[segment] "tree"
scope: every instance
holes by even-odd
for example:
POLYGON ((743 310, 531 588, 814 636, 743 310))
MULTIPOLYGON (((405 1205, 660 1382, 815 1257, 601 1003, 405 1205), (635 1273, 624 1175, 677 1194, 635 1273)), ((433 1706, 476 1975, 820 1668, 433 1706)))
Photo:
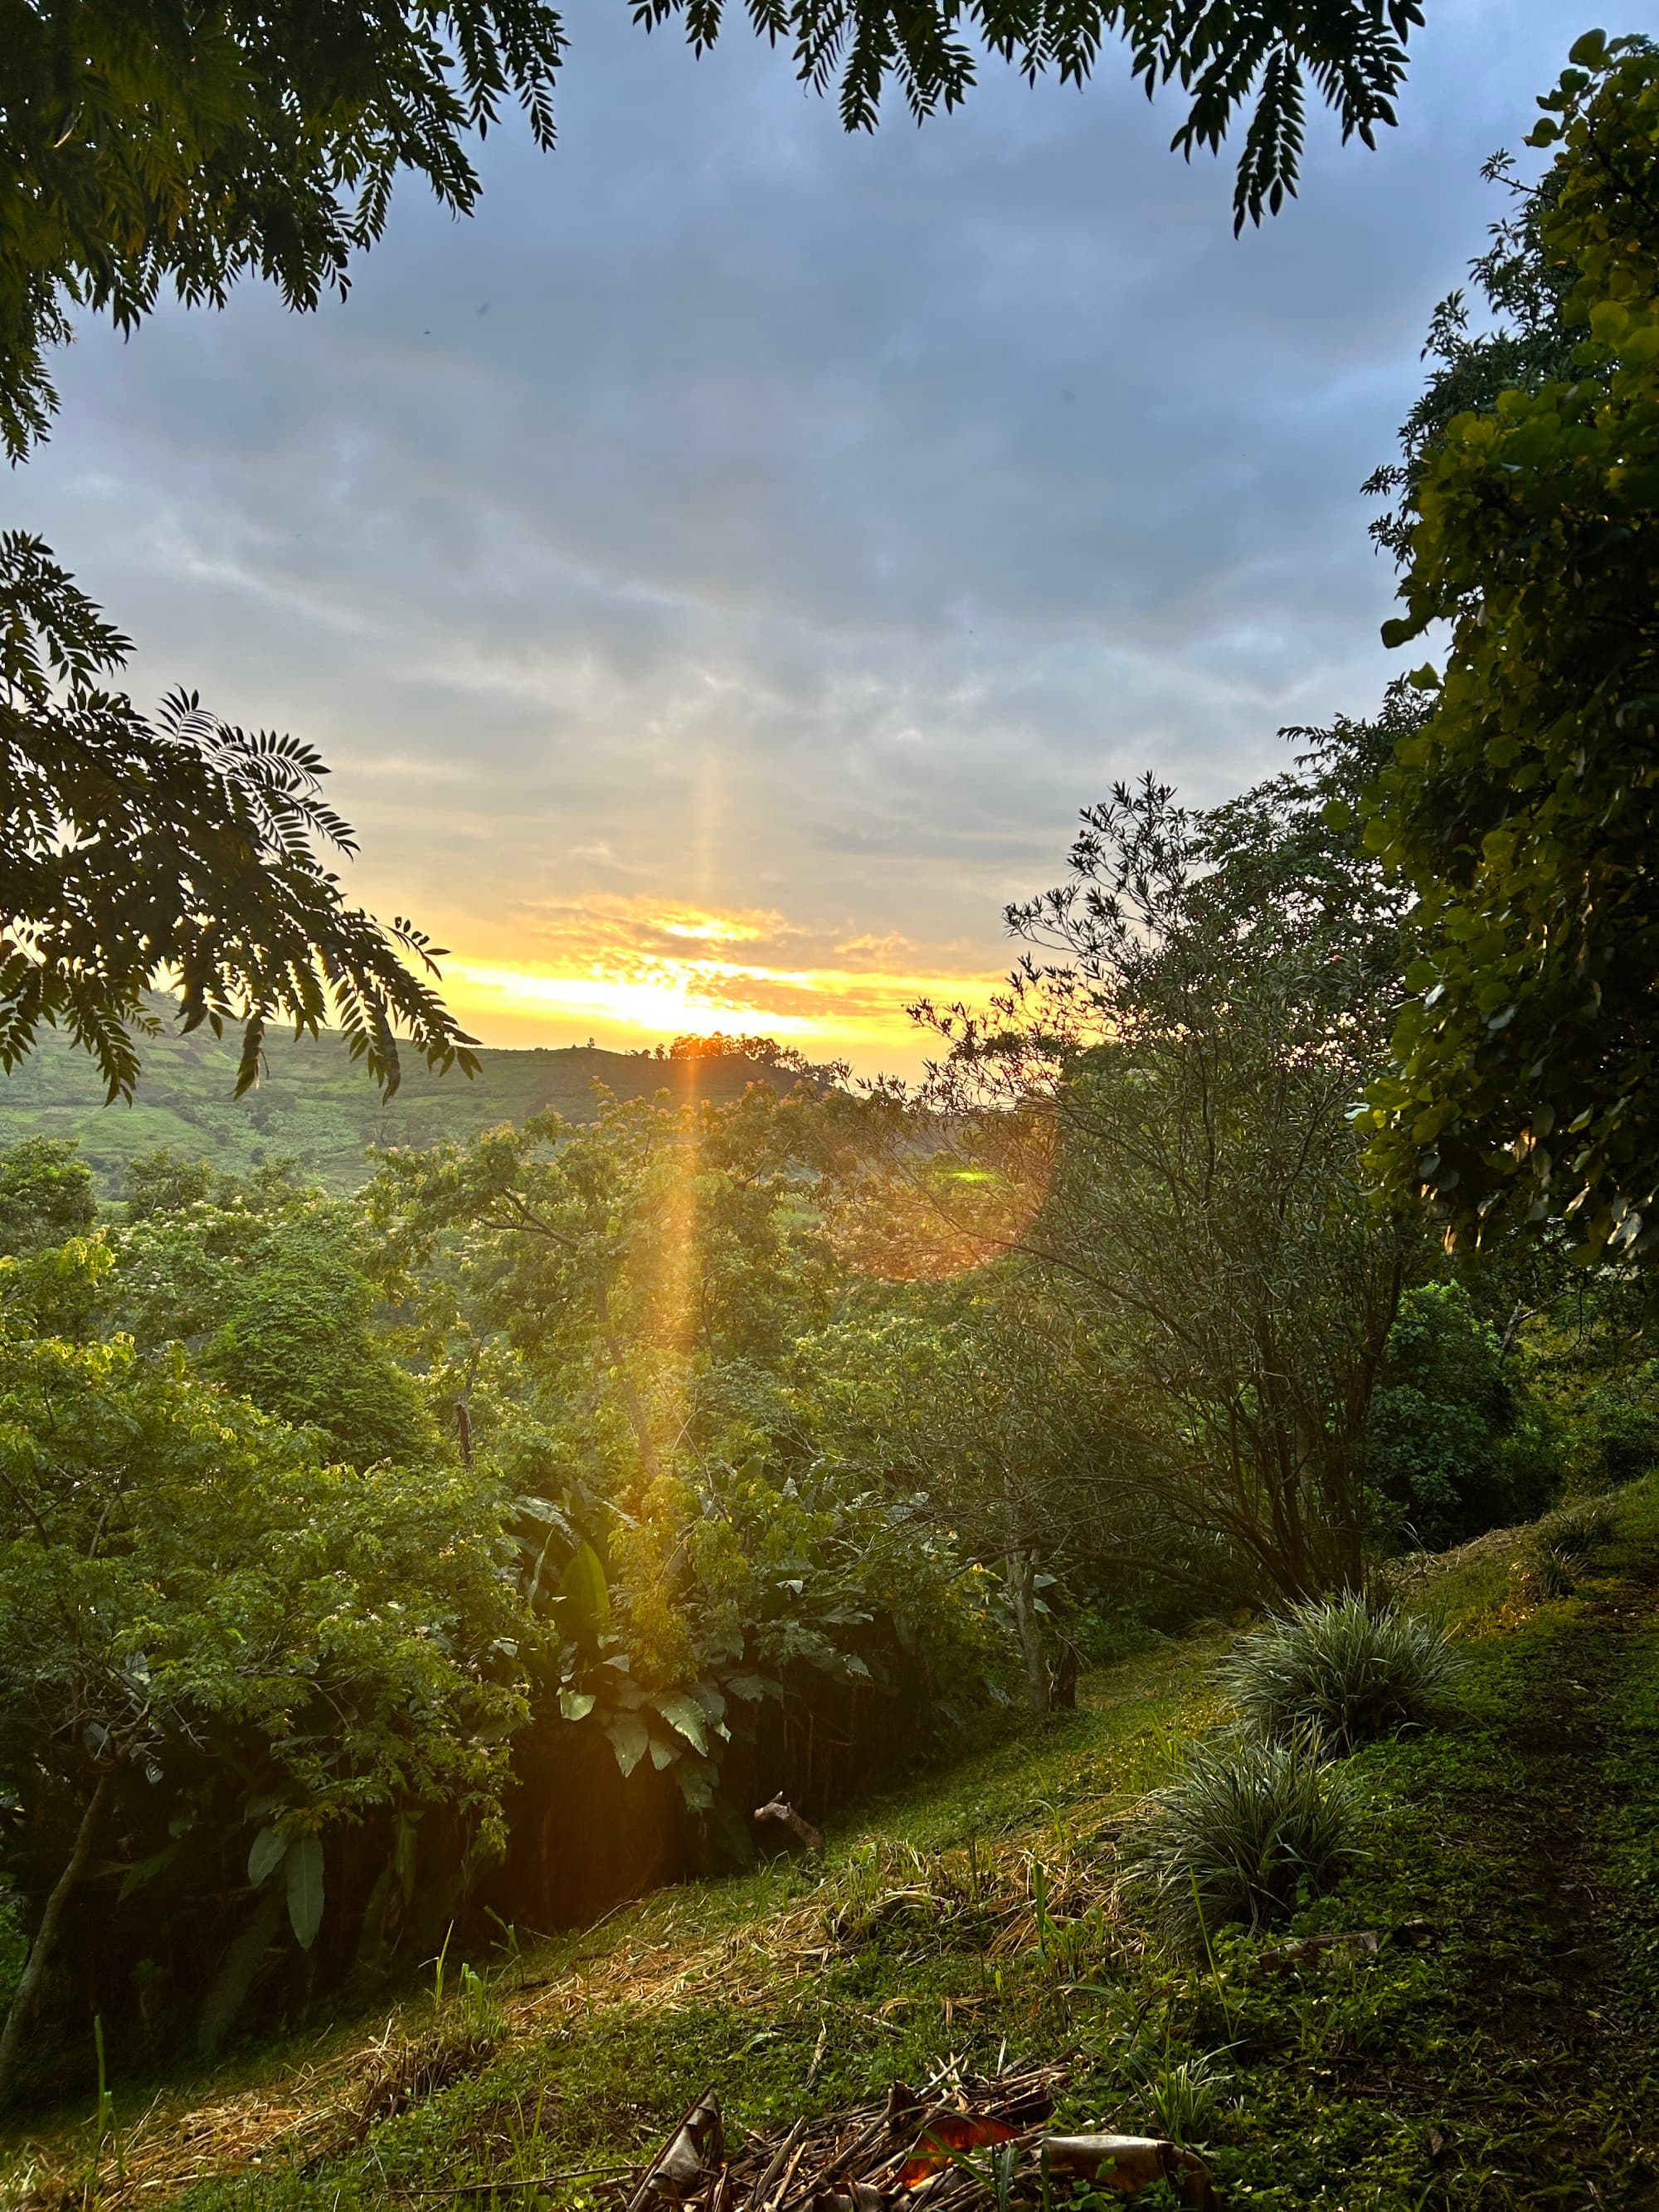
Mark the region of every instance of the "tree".
POLYGON ((1474 1243, 1511 1224, 1566 1223, 1576 1257, 1650 1260, 1659 1246, 1659 884, 1651 863, 1659 810, 1659 49, 1641 38, 1606 41, 1599 32, 1580 40, 1530 142, 1558 151, 1503 259, 1520 321, 1497 338, 1489 362, 1525 377, 1492 393, 1474 354, 1443 361, 1437 381, 1463 405, 1447 420, 1434 404, 1405 476, 1403 615, 1383 630, 1390 644, 1451 625, 1443 671, 1426 665, 1413 678, 1431 710, 1405 737, 1364 800, 1367 845, 1418 897, 1421 945, 1392 1041, 1393 1067, 1368 1090, 1369 1166, 1381 1182, 1429 1199, 1454 1243, 1474 1243))
POLYGON ((266 1027, 281 1015, 313 1034, 332 1015, 349 1048, 389 1093, 398 1082, 398 1029, 404 1029, 431 1066, 475 1066, 468 1039, 404 955, 435 975, 439 951, 408 921, 386 928, 347 902, 315 849, 355 852, 350 830, 319 798, 323 765, 311 749, 290 738, 230 727, 203 709, 193 696, 173 695, 153 722, 106 684, 131 650, 33 538, 0 535, 0 1066, 10 1068, 29 1051, 43 1023, 63 1026, 94 1056, 112 1097, 131 1094, 140 1065, 132 1037, 157 1027, 145 994, 158 982, 177 988, 184 1027, 242 1025, 239 1093, 255 1082, 266 1027))
POLYGON ((1353 781, 1376 732, 1348 732, 1329 739, 1306 782, 1286 778, 1207 816, 1188 815, 1152 779, 1085 813, 1067 884, 1008 914, 1012 928, 1036 944, 988 1015, 923 1008, 950 1050, 934 1073, 930 1102, 1001 1138, 1013 1106, 1054 1128, 1048 1188, 1006 1237, 1088 1321, 1098 1350, 1101 1404, 1121 1442, 1119 1490, 1132 1529, 1154 1500, 1165 1529, 1165 1570, 1237 1587, 1239 1571, 1282 1597, 1357 1581, 1367 1537, 1362 1462, 1367 1413, 1413 1252, 1408 1229, 1364 1201, 1348 1110, 1382 1045, 1376 1009, 1399 961, 1399 903, 1322 817, 1353 781))
MULTIPOLYGON (((380 235, 397 176, 412 170, 456 213, 470 211, 481 189, 465 142, 517 100, 538 144, 553 143, 552 89, 566 46, 560 15, 543 0, 287 0, 275 8, 229 0, 207 9, 177 0, 5 0, 0 15, 0 199, 10 211, 0 260, 0 437, 16 458, 45 430, 55 404, 46 353, 67 336, 69 307, 85 303, 130 329, 152 308, 163 280, 190 301, 221 304, 240 274, 268 278, 299 309, 347 285, 352 256, 380 235)), ((1257 0, 1251 7, 1173 7, 1169 0, 1021 0, 1014 7, 946 0, 898 9, 887 0, 757 0, 749 11, 757 33, 791 44, 799 76, 822 93, 835 85, 847 129, 872 129, 890 82, 918 118, 961 103, 976 77, 976 47, 1000 56, 1030 79, 1050 71, 1079 84, 1092 74, 1104 39, 1121 34, 1146 91, 1176 78, 1192 102, 1173 145, 1218 149, 1239 109, 1254 104, 1235 191, 1238 222, 1278 208, 1296 183, 1309 79, 1339 116, 1345 137, 1390 124, 1419 0, 1257 0)), ((648 27, 681 18, 698 51, 714 42, 724 23, 719 0, 639 0, 635 19, 648 27)))
POLYGON ((1073 1583, 1093 1583, 1097 1567, 1124 1593, 1127 1582, 1118 1552, 1131 1535, 1122 1509, 1134 1486, 1136 1440, 1118 1425, 1109 1391, 1102 1388, 1100 1345, 1076 1306, 1048 1292, 1040 1267, 1014 1260, 940 1282, 917 1282, 844 1301, 845 1310, 811 1343, 804 1392, 814 1407, 814 1429, 827 1452, 878 1474, 886 1488, 927 1500, 987 1577, 986 1593, 1018 1649, 1028 1709, 1047 1712, 1068 1662, 1065 1624, 1073 1583))
POLYGON ((22 1258, 88 1234, 95 1224, 97 1209, 90 1173, 73 1142, 34 1136, 0 1151, 0 1255, 22 1258))
POLYGON ((771 1758, 822 1718, 847 1748, 853 1699, 871 1688, 935 1705, 947 1680, 970 1697, 995 1643, 953 1536, 914 1481, 862 1453, 817 1379, 835 1284, 814 1213, 810 1155, 819 1143, 817 1099, 754 1085, 734 1102, 605 1101, 597 1123, 573 1126, 550 1112, 463 1144, 388 1154, 366 1200, 384 1236, 382 1276, 441 1413, 465 1407, 464 1447, 519 1493, 524 1587, 558 1632, 558 1711, 564 1723, 605 1733, 624 1778, 648 1754, 697 1812, 711 1811, 726 1739, 757 1733, 762 1699, 775 1707, 771 1758))
MULTIPOLYGON (((319 1430, 331 1455, 357 1468, 384 1461, 416 1466, 433 1458, 438 1437, 417 1382, 397 1363, 386 1336, 374 1327, 374 1290, 361 1263, 361 1228, 351 1206, 263 1173, 246 1184, 218 1177, 212 1194, 175 1206, 155 1204, 112 1238, 115 1259, 105 1291, 106 1310, 145 1352, 177 1341, 188 1346, 195 1371, 294 1425, 319 1430)), ((136 1187, 153 1201, 170 1180, 180 1196, 191 1188, 178 1164, 166 1155, 136 1165, 136 1187)))
POLYGON ((1364 1451, 1365 1475, 1383 1517, 1397 1523, 1400 1534, 1428 1550, 1441 1550, 1498 1526, 1533 1517, 1547 1506, 1559 1472, 1553 1442, 1497 1329, 1480 1319, 1462 1285, 1451 1281, 1417 1285, 1406 1292, 1389 1337, 1387 1357, 1368 1418, 1364 1451))
POLYGON ((143 1358, 128 1339, 82 1346, 35 1337, 0 1319, 0 1382, 8 1414, 0 1450, 0 1781, 30 1805, 27 1837, 8 1852, 37 1909, 28 1959, 0 2035, 0 2096, 55 1942, 95 1850, 124 1838, 128 1891, 158 1882, 200 1918, 211 1899, 282 1878, 274 1916, 258 1900, 248 1971, 272 1938, 284 1903, 299 1945, 310 1946, 322 1911, 325 1847, 378 1810, 447 1802, 465 1813, 486 1846, 499 1844, 508 1731, 524 1716, 514 1651, 532 1627, 500 1576, 498 1504, 488 1484, 458 1469, 356 1471, 322 1464, 312 1442, 189 1376, 181 1357, 143 1358))

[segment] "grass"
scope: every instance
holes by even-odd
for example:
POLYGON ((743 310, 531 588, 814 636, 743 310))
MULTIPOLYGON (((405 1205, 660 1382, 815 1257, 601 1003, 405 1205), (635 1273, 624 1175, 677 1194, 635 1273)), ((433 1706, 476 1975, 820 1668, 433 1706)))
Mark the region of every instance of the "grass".
MULTIPOLYGON (((192 2212, 345 2212, 593 2203, 592 2168, 636 2158, 714 2081, 734 2136, 879 2095, 954 2051, 973 2064, 1073 2054, 1063 2124, 1135 2130, 1167 2124, 1203 2144, 1231 2204, 1304 2212, 1659 2204, 1659 2058, 1650 2024, 1659 1996, 1659 1484, 1624 1493, 1603 1535, 1581 1540, 1572 1593, 1544 1599, 1509 1573, 1525 1536, 1471 1548, 1415 1577, 1403 1602, 1449 1625, 1466 1661, 1453 1724, 1366 1745, 1345 1763, 1358 1854, 1334 1889, 1295 1908, 1286 1931, 1218 1929, 1197 1956, 1158 1951, 1117 1897, 1116 1844, 1140 1799, 1178 1772, 1193 1735, 1215 1725, 1217 1639, 1160 1646, 1085 1684, 1085 1706, 864 1812, 833 1833, 822 1869, 785 1862, 741 1880, 659 1893, 599 1930, 526 1950, 469 1998, 415 1996, 374 2022, 344 2021, 243 2056, 210 2078, 138 2088, 109 2053, 126 2179, 105 2158, 94 2193, 110 2205, 180 2203, 192 2212), (1285 1951, 1285 1937, 1363 1930, 1378 1942, 1285 1951), (458 2197, 468 2183, 556 2176, 543 2191, 458 2197)), ((87 2204, 93 2100, 9 2145, 9 2195, 43 2208, 87 2204)))
POLYGON ((1224 1736, 1195 1746, 1178 1775, 1150 1796, 1122 1839, 1123 1893, 1131 1911, 1176 1948, 1207 1954, 1212 1936, 1232 1923, 1269 1928, 1285 1921, 1297 1905, 1331 1887, 1354 1856, 1355 1799, 1350 1775, 1329 1763, 1318 1740, 1305 1735, 1287 1743, 1224 1736))
POLYGON ((1249 1729, 1270 1744, 1312 1740, 1335 1754, 1350 1752, 1364 1742, 1446 1717, 1462 1663, 1457 1651, 1437 1623, 1391 1604, 1378 1605, 1355 1593, 1304 1604, 1272 1619, 1245 1638, 1223 1667, 1221 1679, 1249 1729))

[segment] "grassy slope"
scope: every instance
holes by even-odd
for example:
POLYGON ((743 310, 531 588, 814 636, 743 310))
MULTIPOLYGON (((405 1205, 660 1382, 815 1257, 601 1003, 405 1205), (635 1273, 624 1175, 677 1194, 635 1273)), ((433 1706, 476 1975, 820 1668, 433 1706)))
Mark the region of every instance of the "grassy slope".
POLYGON ((167 1032, 143 1046, 145 1072, 133 1103, 106 1104, 92 1061, 62 1037, 49 1032, 37 1051, 11 1073, 0 1073, 0 1146, 34 1134, 76 1139, 106 1193, 118 1191, 127 1161, 163 1145, 188 1159, 208 1158, 221 1171, 246 1172, 267 1158, 293 1157, 307 1177, 343 1193, 367 1180, 368 1146, 425 1146, 446 1138, 461 1139, 550 1106, 577 1121, 593 1117, 597 1082, 625 1099, 697 1082, 704 1097, 732 1097, 765 1072, 753 1062, 667 1063, 595 1048, 483 1049, 479 1076, 434 1075, 410 1055, 398 1093, 387 1103, 335 1035, 296 1042, 279 1035, 267 1047, 267 1072, 254 1092, 234 1099, 236 1055, 232 1041, 167 1032))
MULTIPOLYGON (((608 1924, 499 1966, 483 1995, 412 1998, 386 2016, 247 2057, 212 2082, 175 2085, 134 2130, 145 2097, 125 2098, 126 2183, 102 2166, 105 2198, 155 2204, 180 2190, 195 2212, 348 2212, 358 2203, 444 2204, 454 2182, 551 2174, 623 2160, 662 2134, 708 2081, 719 2083, 732 2125, 770 2126, 920 2078, 941 2056, 1076 2055, 1068 2115, 1133 2127, 1157 2122, 1184 2060, 1212 2057, 1228 2075, 1224 2100, 1199 2130, 1232 2203, 1289 2208, 1659 2204, 1659 1483, 1624 1494, 1616 1530, 1571 1596, 1537 1605, 1517 1595, 1508 1543, 1490 1539, 1416 1584, 1412 1602, 1445 1608, 1470 1646, 1465 1717, 1455 1728, 1361 1753, 1366 1856, 1341 1890, 1304 1911, 1300 1929, 1426 1927, 1371 1956, 1340 1955, 1285 1976, 1261 1972, 1255 1939, 1223 1941, 1212 1972, 1150 1959, 1110 1905, 1110 1838, 1126 1808, 1176 1757, 1181 1735, 1214 1718, 1206 1679, 1215 1639, 1163 1647, 1091 1680, 1083 1709, 858 1816, 833 1836, 822 1874, 786 1863, 747 1879, 659 1893, 608 1924)), ((13 2193, 31 2172, 36 2203, 82 2195, 90 2130, 86 2117, 16 2148, 13 2193)), ((588 2185, 573 2178, 547 2193, 579 2200, 588 2185)), ((531 2191, 465 2203, 533 2204, 531 2191)))

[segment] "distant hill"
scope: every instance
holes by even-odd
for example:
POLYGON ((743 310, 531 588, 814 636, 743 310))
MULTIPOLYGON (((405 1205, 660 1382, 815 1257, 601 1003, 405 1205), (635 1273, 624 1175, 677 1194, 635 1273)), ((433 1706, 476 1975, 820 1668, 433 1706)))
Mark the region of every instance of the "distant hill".
POLYGON ((447 1138, 462 1139, 551 1106, 574 1121, 594 1118, 596 1082, 625 1099, 659 1092, 729 1099, 758 1079, 787 1090, 798 1078, 754 1059, 665 1060, 589 1048, 481 1050, 478 1076, 434 1076, 417 1060, 406 1060, 402 1086, 388 1103, 336 1035, 313 1040, 272 1039, 264 1079, 240 1101, 233 1097, 237 1058, 233 1040, 216 1041, 204 1030, 186 1037, 167 1033, 143 1046, 144 1073, 133 1103, 106 1106, 92 1060, 52 1031, 17 1072, 0 1077, 0 1146, 34 1133, 76 1139, 106 1195, 118 1193, 130 1159, 161 1146, 224 1170, 246 1172, 267 1159, 291 1157, 305 1177, 340 1193, 356 1188, 372 1173, 369 1146, 428 1146, 447 1138))

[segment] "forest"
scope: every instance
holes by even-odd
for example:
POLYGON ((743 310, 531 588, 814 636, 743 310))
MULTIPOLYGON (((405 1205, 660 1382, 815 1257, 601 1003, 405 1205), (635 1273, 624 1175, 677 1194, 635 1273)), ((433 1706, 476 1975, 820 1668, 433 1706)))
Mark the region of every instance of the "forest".
POLYGON ((567 1926, 672 1876, 753 1861, 752 1807, 775 1791, 819 1813, 971 1737, 988 1711, 1065 1705, 1085 1669, 1191 1626, 1362 1586, 1380 1560, 1447 1547, 1632 1480, 1659 1460, 1659 1386, 1636 1271, 1576 1267, 1563 1241, 1516 1236, 1449 1255, 1426 1212, 1377 1207, 1363 1188, 1353 1103, 1382 1067, 1416 924, 1354 831, 1353 798, 1419 709, 1399 700, 1381 724, 1302 733, 1297 766, 1217 811, 1191 813, 1151 780, 1089 811, 1063 884, 1010 916, 1032 949, 988 1012, 921 1009, 941 1039, 935 1077, 919 1091, 757 1083, 728 1100, 602 1097, 586 1124, 547 1111, 468 1139, 385 1151, 360 1192, 335 1198, 271 1163, 240 1176, 159 1150, 102 1206, 71 1144, 26 1138, 0 1154, 9 1539, 0 1591, 4 1765, 14 1783, 8 1976, 60 2030, 12 2054, 43 2089, 83 2070, 92 2016, 167 2050, 213 2051, 240 2028, 380 1983, 495 1925, 567 1926))
MULTIPOLYGON (((349 835, 302 747, 212 720, 191 696, 149 720, 114 689, 127 647, 37 539, 0 547, 0 717, 8 765, 0 1057, 21 1097, 45 1030, 87 1054, 106 1096, 130 1098, 177 988, 183 1038, 254 1114, 270 1094, 304 1122, 267 1030, 286 1015, 327 1070, 390 1099, 359 1180, 337 1135, 297 1159, 217 1127, 211 1158, 179 1142, 88 1157, 73 1136, 10 1120, 0 1153, 0 2100, 50 2114, 96 2096, 89 2172, 20 2200, 88 2208, 127 2181, 106 2054, 145 2084, 431 2000, 331 2155, 356 2158, 382 2122, 495 2059, 505 2033, 481 1960, 506 1960, 681 1883, 717 1921, 769 1881, 860 2033, 787 2077, 798 2105, 823 2077, 858 2106, 864 2148, 922 2100, 894 2071, 915 1985, 940 1961, 936 2042, 954 2143, 925 2135, 903 2190, 973 2167, 978 2203, 1051 2203, 1025 2118, 975 2118, 1005 2070, 1010 2022, 1062 2071, 1085 2003, 1157 2130, 1163 2201, 1214 2203, 1189 2154, 1234 2129, 1242 2191, 1263 2155, 1222 2063, 1285 2057, 1300 2097, 1387 2033, 1310 1996, 1273 2014, 1262 1980, 1388 1951, 1401 2019, 1432 2028, 1448 2073, 1473 2021, 1504 2014, 1493 1960, 1440 2003, 1419 1955, 1457 1943, 1474 1828, 1409 1832, 1404 1772, 1426 1805, 1504 1798, 1505 1698, 1535 1700, 1516 1760, 1545 1758, 1628 1895, 1615 1948, 1650 1975, 1656 1936, 1652 1688, 1607 1687, 1650 1646, 1659 1372, 1650 1346, 1658 1119, 1651 862, 1659 541, 1659 49, 1643 38, 1581 40, 1528 142, 1548 158, 1524 183, 1507 155, 1473 300, 1435 315, 1426 386, 1370 487, 1382 550, 1399 562, 1389 642, 1429 653, 1373 715, 1287 731, 1280 773, 1218 805, 1196 805, 1154 765, 1084 806, 1050 885, 1009 905, 1006 985, 982 1006, 920 1000, 926 1078, 858 1083, 761 1036, 682 1036, 577 1104, 563 1076, 442 1132, 425 1110, 438 1078, 493 1096, 415 924, 354 910, 317 854, 349 835), (982 1805, 933 1845, 861 1843, 814 1885, 819 1826, 958 1769, 1041 1805, 1058 1870, 982 1805), (1334 1928, 1321 1903, 1376 1847, 1376 1924, 1334 1928), (1128 1684, 1184 1686, 1161 1747, 1128 1732, 1128 1684), (1595 1778, 1568 1741, 1576 1697, 1602 1699, 1595 1778), (1411 1866, 1443 1859, 1440 1923, 1421 1916, 1411 1866), (1411 1593, 1462 1590, 1479 1638, 1411 1593), (1067 1789, 1101 1814, 1060 1848, 1067 1789)), ((1187 149, 1215 141, 1266 54, 1238 216, 1271 211, 1296 171, 1303 17, 1212 84, 1170 17, 1142 23, 1136 70, 1194 92, 1187 149)), ((790 2203, 808 2118, 707 2158, 687 2150, 696 2189, 662 2179, 699 2104, 626 2201, 790 2203)), ((926 13, 885 46, 853 10, 843 101, 896 70, 923 112, 969 80, 926 13)), ((45 282, 1 292, 20 450, 55 398, 40 349, 60 335, 45 282)), ((546 21, 468 47, 477 120, 509 76, 550 136, 546 21)), ((1416 10, 1330 11, 1371 43, 1341 95, 1357 130, 1382 108, 1416 10)), ((136 319, 161 264, 86 249, 66 216, 50 250, 81 289, 136 319)), ((1412 2148, 1413 2203, 1616 2200, 1483 2192, 1473 2154, 1443 2190, 1447 2137, 1412 2148)), ((168 234, 207 297, 258 252, 246 238, 168 234)), ((820 2145, 825 2212, 872 2212, 851 2139, 820 2145)), ((410 155, 349 121, 345 171, 410 155)), ((1483 1911, 1513 1887, 1512 1838, 1490 1838, 1483 1911)), ((664 2103, 606 2093, 635 2135, 664 2103)), ((291 2205, 319 2204, 303 2159, 284 2170, 291 2205)), ((678 2030, 611 2056, 642 2074, 678 2030)))

